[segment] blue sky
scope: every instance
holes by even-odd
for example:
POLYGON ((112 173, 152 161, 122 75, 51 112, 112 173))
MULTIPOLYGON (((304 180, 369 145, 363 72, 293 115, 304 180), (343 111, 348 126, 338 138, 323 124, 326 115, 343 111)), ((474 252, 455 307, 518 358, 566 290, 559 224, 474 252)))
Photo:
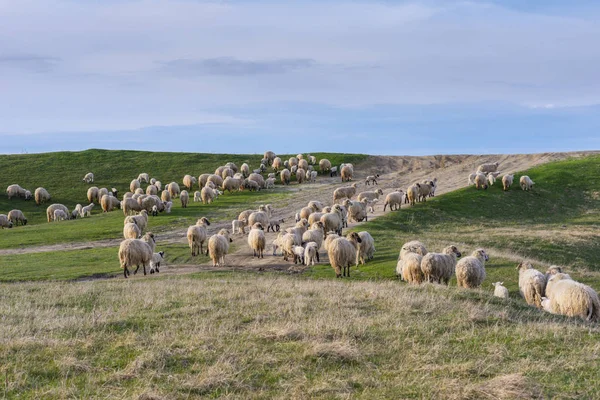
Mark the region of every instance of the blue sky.
POLYGON ((600 23, 600 5, 592 1, 390 1, 374 2, 329 0, 300 2, 167 0, 0 0, 0 136, 3 154, 97 148, 208 152, 261 152, 268 148, 281 153, 307 151, 367 152, 373 154, 506 153, 600 149, 600 23))

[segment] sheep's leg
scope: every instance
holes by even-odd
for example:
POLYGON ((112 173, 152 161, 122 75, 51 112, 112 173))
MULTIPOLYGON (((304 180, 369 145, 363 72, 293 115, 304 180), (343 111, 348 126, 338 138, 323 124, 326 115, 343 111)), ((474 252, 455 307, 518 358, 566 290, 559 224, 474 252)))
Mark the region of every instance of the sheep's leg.
MULTIPOLYGON (((316 255, 317 262, 320 262, 319 252, 317 250, 316 255)), ((314 266, 314 261, 313 264, 314 266)))
POLYGON ((137 274, 138 271, 140 266, 139 265, 138 263, 136 270, 134 271, 134 275, 137 274))
POLYGON ((129 273, 127 266, 123 266, 124 274, 124 278, 128 278, 128 271, 129 273))

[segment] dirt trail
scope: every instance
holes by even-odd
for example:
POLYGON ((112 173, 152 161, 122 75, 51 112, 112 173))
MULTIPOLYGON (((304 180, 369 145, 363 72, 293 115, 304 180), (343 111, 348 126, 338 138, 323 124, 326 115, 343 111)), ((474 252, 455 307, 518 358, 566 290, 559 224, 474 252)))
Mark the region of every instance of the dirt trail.
MULTIPOLYGON (((503 155, 451 155, 429 156, 370 156, 365 162, 355 166, 355 181, 361 183, 357 191, 373 190, 373 186, 366 186, 363 181, 367 175, 380 174, 379 183, 375 188, 381 188, 385 194, 398 188, 407 188, 411 183, 428 179, 438 178, 437 195, 467 186, 467 175, 476 170, 479 163, 499 161, 502 174, 525 170, 540 164, 572 157, 582 157, 600 152, 552 153, 503 155)), ((284 199, 272 203, 274 210, 272 218, 286 220, 281 229, 294 226, 294 214, 312 200, 318 200, 331 205, 333 189, 348 183, 341 184, 339 177, 318 177, 317 183, 291 186, 287 189, 294 192, 293 199, 284 199)), ((247 236, 233 235, 237 251, 227 256, 228 270, 233 267, 248 270, 264 270, 301 271, 302 267, 283 261, 281 256, 272 256, 271 243, 277 234, 269 232, 267 236, 267 251, 264 259, 253 258, 246 241, 247 236)), ((118 246, 122 238, 92 242, 78 243, 67 243, 52 245, 0 250, 0 255, 35 253, 62 250, 75 250, 118 246)), ((158 245, 166 243, 187 243, 185 228, 163 233, 158 234, 158 245)), ((214 270, 211 265, 176 265, 164 270, 170 274, 192 272, 207 268, 214 270)), ((231 228, 230 221, 217 223, 213 222, 209 233, 213 233, 223 228, 231 228)), ((369 214, 369 221, 383 215, 383 199, 376 205, 374 214, 369 214)), ((321 250, 321 263, 327 255, 321 250)), ((349 227, 361 224, 350 223, 349 227)))

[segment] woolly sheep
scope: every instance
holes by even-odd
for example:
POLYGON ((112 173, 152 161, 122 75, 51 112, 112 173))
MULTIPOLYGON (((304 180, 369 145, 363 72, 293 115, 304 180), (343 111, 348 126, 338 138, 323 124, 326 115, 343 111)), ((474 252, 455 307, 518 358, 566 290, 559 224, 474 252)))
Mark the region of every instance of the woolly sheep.
POLYGON ((348 212, 348 216, 350 220, 355 222, 368 221, 368 216, 366 200, 362 201, 353 201, 347 199, 344 203, 344 208, 345 206, 348 212))
POLYGON ((294 264, 304 264, 304 260, 305 248, 301 246, 293 246, 292 250, 293 256, 294 264))
POLYGON ((478 167, 477 172, 480 172, 484 174, 497 171, 499 165, 498 161, 493 163, 486 163, 482 164, 478 167))
POLYGON ((260 190, 260 186, 256 181, 248 179, 245 179, 243 182, 243 188, 248 190, 251 191, 258 191, 260 190))
POLYGON ((528 305, 533 305, 540 309, 542 298, 545 296, 546 278, 541 272, 533 268, 530 262, 521 262, 517 267, 519 274, 519 292, 528 305))
POLYGON ((209 219, 203 217, 198 220, 196 224, 189 227, 186 234, 191 252, 191 256, 195 256, 203 253, 202 247, 208 236, 207 229, 206 227, 210 225, 209 219))
POLYGON ((222 187, 223 183, 223 178, 217 175, 213 174, 209 176, 207 182, 211 182, 215 184, 217 188, 218 187, 222 187))
POLYGON ((360 245, 359 243, 358 250, 356 256, 356 266, 358 267, 359 261, 363 266, 367 260, 371 260, 376 250, 373 237, 366 231, 362 231, 358 233, 361 240, 360 245))
POLYGON ((420 183, 423 184, 427 184, 431 186, 429 194, 429 197, 434 197, 435 195, 435 190, 436 190, 438 185, 437 184, 438 180, 439 179, 435 178, 432 180, 428 180, 430 179, 424 180, 420 183))
POLYGON ((404 194, 402 191, 394 191, 392 192, 387 194, 386 198, 385 199, 384 207, 383 211, 385 212, 386 207, 389 205, 391 211, 400 209, 403 200, 404 194))
POLYGON ((50 195, 46 189, 42 187, 37 187, 34 193, 34 195, 35 201, 37 205, 39 205, 51 199, 50 195))
POLYGON ((229 243, 233 241, 229 236, 230 232, 222 228, 219 233, 211 236, 208 242, 208 252, 213 262, 213 267, 218 266, 225 266, 225 256, 229 249, 229 243))
POLYGON ((183 190, 180 194, 180 199, 182 207, 183 208, 187 208, 187 206, 189 202, 189 194, 187 190, 183 190))
POLYGON ((322 215, 320 220, 323 224, 324 232, 326 238, 330 231, 335 233, 341 235, 343 225, 342 212, 340 207, 334 207, 330 213, 326 213, 322 215))
POLYGON ((347 181, 351 181, 353 177, 353 167, 350 165, 344 165, 341 169, 340 173, 342 182, 347 181))
POLYGON ((294 166, 298 166, 298 161, 299 161, 297 157, 290 157, 288 161, 288 164, 290 168, 294 166))
POLYGON ((513 174, 507 174, 503 176, 502 181, 503 185, 503 189, 504 191, 508 191, 510 187, 513 184, 514 176, 513 174))
POLYGON ((223 182, 222 187, 223 191, 228 191, 228 192, 241 190, 242 187, 243 189, 243 180, 238 179, 230 177, 226 177, 223 182))
POLYGON ((222 173, 225 168, 228 168, 225 166, 220 166, 215 170, 214 175, 221 177, 222 177, 222 173))
POLYGON ((588 321, 597 322, 600 318, 600 302, 597 292, 588 286, 573 280, 567 274, 559 273, 552 276, 549 280, 546 290, 547 300, 543 302, 544 309, 555 314, 565 315, 571 317, 578 316, 583 319, 588 321))
POLYGON ((267 180, 266 178, 265 185, 266 189, 274 189, 275 180, 277 180, 274 178, 268 178, 267 180))
MULTIPOLYGON (((551 265, 546 272, 545 277, 546 281, 545 283, 547 286, 547 283, 552 276, 563 272, 561 267, 555 265, 551 265)), ((545 288, 544 286, 544 290, 545 292, 545 288)))
POLYGON ((333 195, 333 201, 334 205, 337 201, 337 200, 341 200, 345 198, 350 199, 356 194, 357 186, 358 188, 358 183, 354 183, 352 184, 353 185, 340 187, 334 190, 333 195))
POLYGON ((435 185, 433 181, 423 183, 419 183, 419 201, 425 202, 427 198, 434 190, 434 185, 435 185))
POLYGON ((148 183, 149 181, 149 174, 147 173, 140 173, 137 178, 137 179, 140 183, 143 182, 148 183))
POLYGON ((280 173, 280 177, 281 183, 285 185, 289 185, 290 184, 291 172, 286 168, 284 168, 280 173))
POLYGON ((138 202, 140 205, 142 210, 144 210, 149 213, 156 209, 157 212, 163 212, 165 209, 165 203, 157 196, 148 196, 143 198, 138 198, 138 202))
POLYGON ((421 264, 421 269, 423 273, 425 281, 432 282, 443 283, 447 285, 455 271, 455 267, 457 264, 457 258, 462 255, 456 246, 450 245, 443 249, 442 253, 427 253, 423 258, 421 264))
POLYGON ((142 265, 144 274, 146 276, 146 266, 149 266, 152 258, 155 246, 155 238, 153 233, 149 232, 141 239, 126 239, 121 242, 118 254, 121 268, 124 270, 124 277, 127 278, 130 274, 128 267, 137 266, 134 275, 139 270, 139 266, 142 265))
POLYGON ((69 213, 68 208, 65 206, 61 204, 53 204, 48 207, 46 211, 47 217, 48 222, 49 222, 53 221, 54 217, 54 211, 58 209, 62 210, 68 215, 69 213))
POLYGON ((477 173, 470 173, 468 177, 468 185, 475 185, 475 178, 477 175, 477 173))
POLYGON ((110 194, 107 188, 100 188, 98 191, 98 201, 96 202, 100 203, 102 196, 110 194))
POLYGON ((309 165, 307 160, 303 159, 299 159, 298 164, 298 168, 306 171, 307 170, 309 165))
POLYGON ((158 191, 161 191, 162 189, 162 185, 161 181, 157 181, 159 180, 156 181, 152 184, 157 187, 158 191))
POLYGON ((403 244, 400 251, 399 255, 399 259, 403 259, 406 254, 413 253, 418 254, 424 256, 428 254, 426 247, 422 242, 415 240, 403 244))
POLYGON ((131 192, 135 192, 136 190, 136 189, 140 188, 140 181, 137 179, 131 180, 129 188, 131 192))
POLYGON ((504 286, 503 287, 503 282, 495 282, 491 284, 495 287, 494 294, 494 296, 497 297, 505 299, 509 299, 509 293, 508 289, 504 286))
POLYGON ((478 288, 485 279, 486 275, 485 266, 485 262, 490 259, 484 249, 476 249, 471 255, 460 260, 456 265, 457 286, 467 288, 478 288))
POLYGON ((264 258, 264 250, 266 246, 266 239, 264 231, 263 225, 257 222, 252 228, 249 233, 248 238, 248 244, 253 251, 253 257, 264 258))
POLYGON ((380 195, 384 195, 382 189, 378 189, 374 191, 368 191, 362 192, 358 194, 357 199, 358 201, 362 201, 364 199, 371 200, 378 199, 380 195))
POLYGON ((206 184, 208 180, 208 179, 211 175, 212 174, 204 173, 206 174, 201 174, 198 178, 198 183, 199 189, 202 189, 206 184))
MULTIPOLYGON (((142 188, 138 188, 136 189, 135 190, 134 195, 144 195, 145 193, 143 189, 142 188)), ((101 188, 99 191, 99 194, 100 196, 100 192, 101 188)))
POLYGON ((243 177, 245 178, 249 176, 250 172, 250 168, 248 164, 247 163, 243 163, 240 168, 240 171, 243 177))
POLYGON ((248 178, 248 180, 252 180, 258 183, 260 188, 265 188, 265 181, 262 175, 255 173, 251 173, 248 178))
POLYGON ((111 195, 103 195, 100 202, 103 212, 109 212, 116 208, 119 208, 121 204, 117 198, 111 195))
POLYGON ((158 188, 154 185, 150 184, 152 185, 148 185, 145 192, 148 195, 157 195, 158 193, 158 188))
POLYGON ((240 170, 239 169, 235 163, 231 162, 227 162, 225 165, 225 167, 230 169, 235 173, 236 173, 240 170))
POLYGON ((6 192, 9 200, 13 197, 27 197, 26 194, 26 189, 25 189, 21 187, 17 184, 13 184, 8 186, 6 192))
POLYGON ((68 215, 65 211, 61 209, 58 209, 54 211, 54 220, 55 222, 62 221, 69 219, 68 215))
POLYGON ((487 178, 485 174, 478 172, 475 177, 474 181, 476 189, 481 189, 481 188, 485 190, 488 188, 487 182, 487 178))
POLYGON ((317 251, 320 250, 324 240, 324 236, 325 236, 323 223, 319 221, 312 224, 310 229, 305 231, 302 235, 302 242, 311 242, 315 243, 317 247, 317 251))
POLYGON ((525 175, 520 177, 520 185, 522 189, 522 190, 527 191, 531 190, 535 182, 534 182, 529 178, 530 177, 525 175))
POLYGON ((248 221, 247 225, 249 226, 253 226, 254 224, 259 223, 264 227, 264 226, 268 226, 269 222, 269 219, 267 213, 262 211, 256 211, 251 213, 248 217, 248 221))
POLYGON ((150 274, 157 273, 161 272, 159 270, 161 264, 164 260, 165 251, 161 251, 157 253, 154 253, 150 262, 150 274))
POLYGON ((123 232, 124 239, 138 239, 141 237, 141 233, 142 233, 140 229, 135 222, 129 222, 124 225, 123 232))
POLYGON ((152 186, 153 185, 156 183, 157 179, 155 178, 151 178, 149 182, 152 186))
POLYGON ((139 227, 142 234, 145 230, 147 226, 148 220, 148 213, 146 210, 142 210, 138 215, 133 216, 129 216, 124 219, 124 224, 131 222, 134 222, 139 227))
POLYGON ((313 170, 312 171, 308 170, 310 171, 307 171, 307 175, 306 179, 310 182, 313 183, 315 183, 318 175, 318 172, 313 170))
POLYGON ((86 216, 91 216, 91 212, 95 205, 94 203, 90 203, 90 204, 81 208, 80 214, 81 218, 84 218, 86 216))
POLYGON ((319 162, 319 167, 322 173, 326 173, 325 172, 330 170, 332 166, 330 161, 327 159, 321 159, 319 162))
POLYGON ((356 254, 359 246, 362 240, 356 232, 349 233, 346 238, 341 237, 334 240, 328 245, 328 254, 330 263, 336 274, 337 279, 343 276, 350 276, 350 267, 356 260, 356 254))
POLYGON ((131 215, 134 212, 138 212, 142 210, 141 206, 135 199, 131 198, 127 198, 121 201, 121 208, 125 216, 131 215))
POLYGON ((279 157, 275 157, 273 161, 272 166, 273 170, 276 172, 283 167, 283 163, 281 158, 279 157))
POLYGON ((241 221, 236 219, 232 221, 232 234, 245 234, 245 231, 246 221, 241 221))
POLYGON ((487 179, 489 183, 489 186, 493 186, 495 182, 497 177, 499 174, 499 172, 491 172, 487 174, 487 179))
POLYGON ((98 196, 99 188, 94 186, 95 187, 92 187, 88 188, 87 193, 87 198, 90 203, 95 202, 99 202, 100 200, 100 198, 98 196))
POLYGON ((308 157, 308 161, 310 165, 313 165, 317 163, 317 160, 315 156, 309 155, 308 157))
POLYGON ((94 179, 94 174, 91 172, 89 172, 84 176, 83 181, 83 182, 88 183, 93 183, 94 179))
POLYGON ((15 226, 19 225, 20 222, 22 226, 27 224, 27 220, 24 215, 22 211, 17 209, 13 209, 8 213, 7 217, 15 226))
POLYGON ((222 178, 225 179, 228 177, 234 177, 235 173, 232 168, 227 167, 222 170, 221 175, 222 178))
POLYGON ((406 196, 412 207, 413 206, 414 206, 420 195, 420 186, 419 182, 408 187, 406 194, 406 196))
POLYGON ((306 170, 301 168, 298 168, 296 172, 296 177, 298 184, 302 184, 306 179, 306 170))
POLYGON ((333 241, 334 240, 342 236, 335 234, 331 233, 333 234, 326 235, 328 236, 324 239, 323 244, 322 246, 325 251, 327 251, 329 250, 329 246, 333 241))
POLYGON ((188 174, 185 174, 182 180, 184 186, 187 187, 188 190, 191 190, 194 184, 195 185, 197 183, 197 179, 194 177, 188 174))
POLYGON ((13 223, 8 217, 6 214, 0 214, 0 226, 3 230, 5 227, 10 229, 11 228, 13 227, 13 223))
POLYGON ((369 184, 378 185, 377 179, 378 179, 380 175, 378 174, 374 175, 369 175, 365 180, 365 185, 371 185, 369 184))
POLYGON ((303 256, 305 265, 307 266, 311 265, 315 266, 315 262, 319 262, 319 257, 317 244, 314 242, 307 242, 304 247, 304 254, 303 256))
POLYGON ((421 269, 421 265, 423 257, 422 255, 415 253, 408 253, 400 260, 398 260, 396 270, 396 274, 404 280, 411 284, 420 284, 424 282, 425 276, 421 269))
POLYGON ((329 171, 330 171, 330 177, 333 177, 338 175, 338 171, 336 170, 338 170, 337 166, 332 166, 334 167, 331 167, 329 171))
POLYGON ((167 190, 163 190, 161 193, 161 200, 166 202, 167 201, 171 201, 172 198, 170 192, 167 190))
POLYGON ((272 151, 265 151, 264 155, 263 156, 264 159, 267 159, 268 164, 271 165, 276 157, 276 154, 272 151))
POLYGON ((177 198, 180 194, 180 189, 179 185, 175 182, 172 182, 168 184, 168 190, 171 195, 172 198, 177 198))
POLYGON ((323 206, 324 207, 322 202, 317 200, 311 200, 307 205, 307 207, 309 207, 313 209, 315 211, 319 211, 323 210, 323 206))
POLYGON ((71 219, 76 219, 81 216, 80 215, 81 210, 83 207, 81 204, 77 204, 71 214, 71 219))

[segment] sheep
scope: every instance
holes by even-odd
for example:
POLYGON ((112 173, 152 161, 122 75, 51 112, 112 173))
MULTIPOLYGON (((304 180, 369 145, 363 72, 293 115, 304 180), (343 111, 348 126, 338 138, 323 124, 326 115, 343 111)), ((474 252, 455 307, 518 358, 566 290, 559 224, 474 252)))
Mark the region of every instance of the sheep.
POLYGON ((263 154, 263 159, 266 159, 269 166, 270 165, 271 165, 276 157, 276 154, 272 151, 265 151, 264 156, 263 154))
POLYGON ((163 190, 161 193, 161 200, 166 202, 167 201, 171 201, 172 199, 172 197, 169 191, 167 190, 163 190))
POLYGON ((491 172, 487 174, 487 179, 489 183, 489 186, 493 186, 496 180, 496 179, 500 172, 491 172))
POLYGON ((243 182, 242 188, 252 191, 260 191, 260 186, 256 181, 248 179, 244 179, 243 182))
POLYGON ((307 170, 306 175, 306 180, 310 183, 315 183, 318 175, 318 172, 313 170, 307 170))
POLYGON ((410 284, 422 284, 425 280, 425 276, 421 269, 421 265, 423 257, 422 255, 415 253, 407 253, 402 259, 397 261, 396 272, 397 276, 404 280, 410 284))
POLYGON ((345 198, 350 199, 356 194, 357 186, 358 188, 358 183, 354 183, 350 186, 346 186, 340 187, 334 190, 333 195, 333 201, 334 205, 337 201, 337 200, 341 200, 345 198))
POLYGON ((506 191, 508 191, 510 187, 511 186, 512 186, 514 178, 514 174, 507 174, 502 177, 503 190, 506 191))
POLYGON ((383 211, 385 212, 386 207, 389 205, 391 211, 396 210, 400 210, 404 195, 403 191, 399 190, 398 191, 394 191, 387 194, 385 200, 384 207, 383 211))
POLYGON ((336 274, 337 279, 343 276, 350 276, 350 267, 356 260, 356 255, 359 246, 362 240, 356 232, 349 233, 346 238, 341 237, 334 240, 328 245, 328 254, 330 263, 336 274))
POLYGON ((330 168, 330 177, 333 177, 338 175, 338 167, 336 166, 330 168))
POLYGON ((10 229, 11 228, 13 227, 13 223, 8 217, 6 214, 0 214, 0 226, 3 230, 5 227, 10 229))
POLYGON ((156 180, 153 184, 153 185, 157 187, 158 191, 162 191, 162 185, 161 181, 156 180))
POLYGON ((103 212, 109 212, 116 208, 119 208, 121 203, 119 202, 118 198, 115 197, 111 195, 103 195, 100 202, 103 212))
POLYGON ((334 240, 340 237, 340 235, 334 234, 333 233, 328 235, 327 236, 323 242, 323 248, 326 252, 327 251, 329 250, 329 246, 333 241, 334 240))
POLYGON ((322 174, 326 173, 325 172, 330 170, 332 166, 331 162, 327 159, 324 158, 319 161, 319 167, 322 174))
POLYGON ((413 206, 414 206, 420 195, 420 186, 419 182, 408 187, 406 194, 406 198, 412 207, 413 206))
MULTIPOLYGON (((102 196, 110 194, 107 188, 100 188, 98 191, 98 201, 96 202, 100 203, 102 196)), ((137 193, 137 188, 136 191, 137 193)), ((143 195, 143 192, 142 193, 143 195)))
POLYGON ((129 222, 125 224, 124 223, 123 233, 124 239, 137 239, 141 238, 142 234, 142 233, 140 229, 135 222, 129 222))
POLYGON ((140 183, 143 182, 148 183, 149 181, 149 174, 147 173, 140 173, 137 178, 137 179, 140 183))
POLYGON ((156 273, 160 273, 159 268, 164 259, 165 251, 161 251, 157 253, 154 253, 150 262, 150 274, 156 273))
POLYGON ((27 224, 27 220, 24 215, 22 211, 17 209, 13 209, 8 213, 7 217, 15 226, 19 225, 19 221, 23 226, 27 224))
POLYGON ((167 201, 169 202, 164 202, 165 207, 165 211, 166 213, 170 213, 171 211, 172 203, 173 205, 172 201, 167 201))
POLYGON ((597 292, 588 286, 573 280, 567 274, 559 273, 552 276, 548 282, 546 292, 548 299, 543 301, 544 309, 555 314, 565 315, 571 317, 578 316, 584 320, 593 322, 597 322, 600 318, 600 301, 597 292))
POLYGON ((92 187, 88 188, 87 193, 87 198, 90 203, 95 202, 99 202, 100 200, 100 198, 98 196, 99 188, 94 186, 95 187, 92 187))
POLYGON ((146 273, 146 266, 149 266, 152 259, 155 246, 155 238, 153 233, 149 232, 141 239, 126 239, 121 242, 118 254, 121 268, 124 270, 124 276, 126 279, 130 275, 128 267, 138 266, 134 272, 135 275, 139 269, 140 263, 143 267, 144 276, 146 273))
POLYGON ((229 243, 233 241, 229 236, 230 232, 222 228, 219 233, 211 236, 208 242, 208 249, 207 251, 211 258, 213 262, 213 267, 225 265, 225 255, 227 254, 229 247, 229 243))
POLYGON ((364 220, 368 222, 368 216, 366 200, 362 201, 353 201, 348 199, 344 201, 344 205, 347 209, 349 218, 351 221, 360 222, 364 220))
POLYGON ((477 168, 477 172, 480 172, 486 174, 490 172, 494 172, 497 171, 499 165, 498 161, 493 163, 486 163, 482 164, 477 168))
POLYGON ((91 172, 89 172, 84 176, 83 181, 84 182, 90 184, 88 183, 93 183, 94 179, 94 174, 91 172))
POLYGON ((294 241, 296 245, 301 245, 302 241, 303 234, 307 231, 308 227, 308 222, 306 219, 302 219, 292 228, 287 228, 285 232, 293 234, 295 235, 295 241, 294 241))
POLYGON ((138 212, 142 210, 141 206, 135 199, 131 198, 127 198, 121 201, 121 208, 125 216, 131 215, 134 212, 138 212))
POLYGON ((157 205, 153 205, 151 211, 152 216, 154 217, 158 216, 159 210, 158 211, 158 207, 157 205))
POLYGON ((429 197, 435 197, 435 191, 437 188, 437 184, 438 180, 439 179, 435 178, 432 180, 425 180, 420 183, 425 184, 429 184, 431 187, 429 195, 429 197))
POLYGON ((232 173, 236 173, 240 170, 239 169, 235 163, 231 162, 227 162, 225 165, 225 167, 230 169, 234 172, 232 173))
POLYGON ((153 185, 156 183, 157 179, 155 178, 151 178, 149 182, 152 186, 153 185))
POLYGON ((246 221, 242 221, 235 219, 236 220, 232 220, 232 234, 245 234, 245 231, 246 221))
POLYGON ((23 197, 27 200, 27 193, 26 195, 27 190, 21 187, 17 184, 13 184, 8 186, 6 192, 9 200, 13 197, 23 197))
POLYGON ((292 250, 293 254, 294 264, 304 264, 304 260, 305 248, 301 246, 293 246, 292 250))
POLYGON ((284 168, 280 173, 280 180, 283 185, 288 185, 290 184, 291 172, 286 168, 284 168))
POLYGON ((199 189, 202 189, 206 184, 208 180, 208 179, 211 175, 212 174, 204 173, 206 174, 201 174, 198 178, 197 182, 198 182, 199 189))
POLYGON ((135 179, 130 182, 130 186, 129 187, 131 192, 135 192, 136 189, 140 188, 140 181, 137 179, 135 179))
POLYGON ((519 292, 528 305, 533 305, 540 309, 541 307, 542 297, 545 297, 546 277, 541 272, 533 268, 530 262, 520 262, 516 268, 519 272, 519 292))
POLYGON ((150 184, 152 185, 148 185, 145 192, 148 195, 157 195, 158 193, 158 188, 154 185, 150 184))
POLYGON ((380 175, 378 174, 374 175, 369 175, 365 180, 365 185, 370 185, 371 183, 374 185, 378 185, 377 179, 378 179, 380 175))
POLYGON ((373 200, 366 200, 367 210, 368 213, 374 213, 375 211, 374 207, 379 200, 380 199, 375 199, 373 200))
POLYGON ((422 242, 415 240, 403 244, 400 251, 398 259, 403 259, 406 254, 413 253, 418 254, 424 256, 428 254, 426 247, 422 242))
POLYGON ((203 217, 198 220, 196 224, 189 227, 186 235, 188 240, 188 244, 190 248, 192 256, 196 256, 203 253, 202 247, 208 235, 206 226, 210 226, 210 221, 205 217, 203 217))
POLYGON ((352 165, 348 164, 345 164, 341 169, 340 173, 342 182, 347 181, 351 181, 353 177, 353 169, 352 165))
POLYGON ((307 157, 309 165, 315 165, 317 162, 317 160, 315 156, 309 155, 307 157))
POLYGON ((200 202, 201 200, 201 192, 199 191, 195 191, 194 194, 193 201, 196 202, 200 202))
POLYGON ((342 212, 340 207, 334 207, 330 213, 326 213, 322 216, 320 220, 323 224, 324 232, 326 237, 330 231, 335 233, 341 235, 343 226, 342 212))
POLYGON ((368 191, 362 192, 358 194, 357 199, 358 201, 362 201, 364 199, 371 200, 378 199, 380 195, 384 195, 382 189, 378 189, 375 191, 368 191))
POLYGON ((80 218, 80 213, 83 206, 81 204, 77 204, 71 214, 71 219, 77 219, 79 216, 80 218))
POLYGON ((58 209, 62 210, 68 215, 69 213, 68 208, 65 206, 61 204, 53 204, 48 207, 46 211, 47 217, 47 221, 49 222, 53 221, 54 217, 54 211, 58 209))
POLYGON ((317 251, 320 249, 323 243, 325 234, 324 229, 324 224, 320 221, 311 224, 311 229, 305 231, 302 235, 302 242, 314 242, 317 247, 317 251))
POLYGON ((187 208, 187 206, 189 202, 189 194, 187 190, 183 190, 180 194, 180 199, 182 208, 187 208))
POLYGON ((172 182, 168 184, 168 188, 167 189, 171 195, 172 198, 177 198, 180 194, 180 189, 179 185, 175 182, 172 182))
POLYGON ((472 173, 468 175, 468 185, 475 185, 475 178, 477 175, 477 173, 472 173))
POLYGON ((457 286, 467 288, 478 288, 485 279, 486 276, 485 263, 490 259, 484 249, 476 249, 471 255, 460 260, 456 265, 457 286))
POLYGON ((457 264, 457 257, 461 257, 461 253, 456 246, 451 245, 443 249, 442 253, 428 253, 424 255, 421 264, 421 269, 423 273, 425 281, 432 282, 443 283, 447 285, 455 271, 455 267, 457 264))
POLYGON ((359 261, 363 266, 367 260, 373 259, 373 255, 376 251, 373 238, 367 231, 362 231, 358 233, 361 240, 359 247, 358 245, 358 250, 356 254, 356 266, 358 267, 359 261))
POLYGON ((308 266, 312 264, 313 266, 315 265, 315 261, 319 263, 318 246, 315 242, 307 242, 305 245, 304 250, 304 254, 303 256, 305 265, 308 266))
POLYGON ((240 168, 240 171, 244 179, 248 177, 250 173, 250 169, 248 164, 247 163, 243 163, 240 168))
POLYGON ((551 265, 546 272, 545 276, 546 282, 546 286, 548 281, 552 276, 563 272, 561 267, 555 265, 551 265))
POLYGON ((84 218, 86 216, 91 216, 91 212, 95 205, 94 203, 91 203, 87 206, 85 206, 81 208, 80 214, 81 218, 84 218))
POLYGON ((283 167, 283 163, 281 158, 279 157, 275 157, 271 165, 274 171, 276 172, 283 167))
POLYGON ((424 183, 419 183, 419 194, 418 198, 420 202, 425 202, 427 198, 431 194, 434 189, 434 185, 433 181, 429 181, 424 183))
POLYGON ((265 181, 262 175, 255 173, 251 173, 247 179, 250 180, 254 181, 259 184, 260 189, 265 188, 265 181))
POLYGON ((274 232, 279 232, 280 230, 281 224, 285 222, 284 219, 279 219, 277 220, 270 220, 267 228, 267 232, 271 231, 274 232))
POLYGON ((62 221, 69 219, 68 216, 68 215, 65 211, 61 209, 58 209, 54 211, 54 220, 55 222, 62 221))
POLYGON ((264 231, 263 224, 258 223, 253 225, 249 233, 248 238, 248 244, 253 251, 253 257, 264 258, 264 250, 266 246, 266 239, 264 231))
POLYGON ((503 282, 495 282, 491 284, 495 287, 494 292, 494 296, 497 297, 505 299, 509 299, 509 293, 508 289, 504 286, 503 287, 503 282))
POLYGON ((267 180, 266 178, 265 185, 266 189, 274 189, 275 181, 277 179, 273 178, 268 178, 267 180))
POLYGON ((481 189, 481 188, 485 190, 488 188, 486 175, 482 173, 478 172, 476 175, 474 180, 475 186, 477 190, 481 189))
MULTIPOLYGON (((144 195, 145 193, 143 189, 141 188, 137 188, 134 193, 134 195, 144 195)), ((101 188, 99 191, 99 196, 100 194, 100 190, 102 190, 101 188)))
POLYGON ((142 233, 144 232, 147 226, 148 220, 148 213, 146 210, 142 210, 138 215, 133 216, 129 216, 124 219, 124 224, 131 222, 132 222, 136 223, 142 233))
POLYGON ((313 208, 309 207, 303 207, 298 214, 297 219, 296 217, 296 222, 303 218, 308 219, 310 215, 311 214, 316 211, 313 208))
POLYGON ((50 195, 46 189, 42 187, 37 187, 34 193, 34 195, 35 201, 37 205, 39 205, 51 199, 50 195))
POLYGON ((252 226, 256 223, 261 223, 263 227, 269 225, 269 219, 267 213, 262 211, 256 211, 254 212, 253 212, 248 216, 247 223, 248 226, 252 226))
POLYGON ((224 179, 225 179, 228 177, 233 177, 235 173, 234 173, 233 169, 227 167, 223 169, 220 176, 224 179))
POLYGON ((204 204, 208 204, 212 203, 212 201, 218 197, 218 191, 209 187, 203 187, 201 191, 201 195, 202 203, 204 204))
POLYGON ((301 168, 298 168, 296 172, 296 176, 297 182, 298 184, 302 184, 306 179, 306 170, 301 168))
POLYGON ((309 207, 313 209, 315 211, 322 211, 324 207, 322 202, 321 201, 313 200, 307 204, 307 207, 309 207))
POLYGON ((521 176, 520 181, 520 185, 523 191, 530 191, 535 183, 535 182, 532 181, 529 176, 523 175, 525 176, 521 176))

